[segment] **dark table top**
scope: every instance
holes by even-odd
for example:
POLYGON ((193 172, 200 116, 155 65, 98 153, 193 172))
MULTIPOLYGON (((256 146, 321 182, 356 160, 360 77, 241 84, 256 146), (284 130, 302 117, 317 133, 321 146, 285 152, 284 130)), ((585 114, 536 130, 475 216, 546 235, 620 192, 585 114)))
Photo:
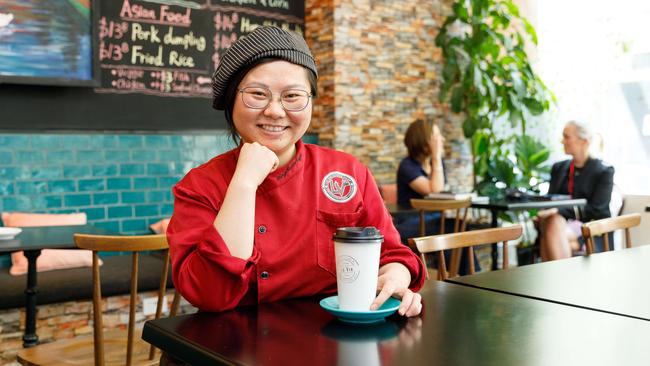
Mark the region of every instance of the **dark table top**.
POLYGON ((22 228, 22 232, 13 239, 9 240, 0 240, 0 253, 5 252, 11 252, 23 250, 52 249, 63 249, 76 248, 72 236, 77 233, 104 235, 112 234, 110 231, 90 225, 71 225, 69 226, 56 226, 28 227, 22 228))
POLYGON ((384 203, 387 209, 391 215, 400 214, 417 214, 419 211, 413 208, 404 208, 395 203, 384 203))
POLYGON ((650 322, 579 308, 430 280, 423 291, 424 309, 420 317, 408 319, 392 315, 386 322, 369 326, 352 326, 340 322, 320 308, 317 299, 300 299, 240 308, 220 313, 199 313, 145 322, 143 339, 191 364, 202 365, 228 364, 247 365, 362 365, 366 366, 385 365, 553 365, 557 364, 572 365, 650 364, 650 348, 646 345, 650 336, 650 322))
POLYGON ((581 199, 565 199, 537 201, 535 200, 496 200, 492 199, 488 202, 480 202, 472 203, 472 207, 479 208, 504 211, 515 210, 541 209, 556 208, 571 206, 583 206, 587 203, 586 199, 579 198, 581 199))
POLYGON ((477 287, 485 289, 523 296, 627 316, 650 320, 650 287, 647 283, 650 279, 650 245, 637 247, 542 263, 499 271, 488 272, 449 279, 449 282, 477 287))
MULTIPOLYGON (((475 208, 491 209, 503 211, 514 210, 542 209, 572 206, 582 206, 586 205, 586 199, 568 199, 546 200, 541 200, 537 201, 533 200, 515 200, 491 199, 487 202, 472 202, 472 207, 475 208)), ((418 210, 411 208, 405 208, 393 203, 385 203, 385 205, 391 215, 395 216, 396 215, 417 214, 418 210)))

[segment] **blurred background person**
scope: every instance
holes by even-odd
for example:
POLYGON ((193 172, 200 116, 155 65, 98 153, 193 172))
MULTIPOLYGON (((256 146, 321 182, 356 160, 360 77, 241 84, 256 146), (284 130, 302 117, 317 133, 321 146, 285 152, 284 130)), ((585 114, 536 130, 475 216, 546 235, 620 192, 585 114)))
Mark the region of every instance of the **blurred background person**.
MULTIPOLYGON (((401 161, 397 172, 397 202, 400 208, 406 209, 411 208, 410 200, 425 198, 432 193, 439 193, 445 189, 446 178, 443 159, 444 153, 444 139, 437 124, 419 119, 410 124, 405 134, 404 143, 408 151, 408 156, 401 161)), ((401 237, 402 242, 407 245, 408 238, 419 237, 419 214, 396 216, 395 225, 401 237)), ((426 236, 440 234, 440 212, 426 212, 425 217, 425 232, 426 236)), ((458 273, 462 275, 469 273, 469 262, 466 255, 467 249, 463 249, 458 273)), ((452 233, 454 229, 454 220, 445 220, 445 233, 452 233)), ((435 258, 426 265, 429 267, 437 267, 435 258)), ((475 254, 476 271, 480 271, 480 266, 475 254)), ((446 260, 450 261, 450 251, 445 251, 446 260)))
MULTIPOLYGON (((583 241, 581 235, 581 226, 583 222, 611 217, 609 206, 613 187, 614 168, 601 160, 593 157, 589 153, 592 136, 587 126, 581 122, 571 121, 565 125, 562 136, 562 143, 566 154, 570 155, 571 159, 555 163, 552 168, 549 189, 549 194, 565 194, 577 198, 583 198, 587 200, 587 204, 583 207, 576 207, 554 208, 538 212, 540 234, 540 248, 542 259, 545 261, 571 257, 573 251, 579 250, 583 241)), ((602 250, 602 243, 598 237, 595 244, 598 251, 602 250)))
MULTIPOLYGON (((397 202, 400 208, 405 209, 412 208, 410 200, 425 198, 428 194, 441 192, 445 185, 445 177, 443 159, 443 146, 444 140, 437 125, 423 120, 419 119, 410 124, 405 134, 404 142, 409 154, 400 162, 397 173, 397 202)), ((419 236, 419 218, 416 214, 397 218, 396 226, 401 236, 402 242, 406 244, 408 238, 419 236)), ((426 235, 439 234, 439 213, 430 212, 425 215, 426 235)))

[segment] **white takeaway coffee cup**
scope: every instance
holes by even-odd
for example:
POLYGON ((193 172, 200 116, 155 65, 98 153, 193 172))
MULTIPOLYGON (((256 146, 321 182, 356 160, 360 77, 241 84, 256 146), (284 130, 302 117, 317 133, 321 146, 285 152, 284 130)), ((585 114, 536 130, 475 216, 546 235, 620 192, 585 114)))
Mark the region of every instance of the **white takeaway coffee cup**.
POLYGON ((339 227, 333 237, 335 249, 339 309, 350 311, 368 311, 376 295, 381 245, 384 239, 379 230, 374 227, 339 227))

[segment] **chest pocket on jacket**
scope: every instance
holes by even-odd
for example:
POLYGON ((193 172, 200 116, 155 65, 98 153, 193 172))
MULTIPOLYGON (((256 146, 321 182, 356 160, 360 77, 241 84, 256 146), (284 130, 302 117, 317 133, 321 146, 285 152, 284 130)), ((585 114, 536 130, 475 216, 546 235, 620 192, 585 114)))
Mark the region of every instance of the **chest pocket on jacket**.
POLYGON ((342 227, 346 227, 357 226, 360 219, 363 213, 363 205, 360 203, 354 212, 331 212, 317 209, 317 230, 318 250, 317 254, 318 265, 335 276, 336 273, 334 247, 334 243, 332 238, 335 233, 337 228, 342 227))

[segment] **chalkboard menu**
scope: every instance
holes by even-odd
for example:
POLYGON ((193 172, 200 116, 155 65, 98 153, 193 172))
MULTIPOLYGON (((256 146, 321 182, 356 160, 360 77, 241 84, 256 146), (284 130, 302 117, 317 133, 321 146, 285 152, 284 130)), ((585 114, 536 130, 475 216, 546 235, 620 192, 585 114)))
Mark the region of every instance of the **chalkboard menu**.
POLYGON ((276 25, 302 34, 304 30, 304 2, 292 0, 205 0, 201 1, 175 0, 94 0, 93 8, 94 12, 95 62, 99 65, 100 85, 94 88, 0 84, 0 130, 97 130, 160 131, 217 129, 226 127, 222 114, 211 108, 211 76, 218 65, 224 52, 234 41, 261 25, 276 25))

